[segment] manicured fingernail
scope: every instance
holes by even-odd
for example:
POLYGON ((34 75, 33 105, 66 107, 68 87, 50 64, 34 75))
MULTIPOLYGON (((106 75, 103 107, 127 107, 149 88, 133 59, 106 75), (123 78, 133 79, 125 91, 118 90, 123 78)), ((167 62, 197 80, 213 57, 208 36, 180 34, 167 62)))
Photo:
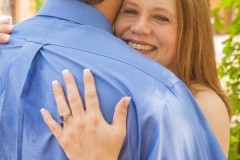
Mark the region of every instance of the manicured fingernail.
POLYGON ((7 29, 11 31, 12 29, 13 31, 14 25, 7 25, 6 28, 7 29))
POLYGON ((5 41, 9 41, 10 39, 10 35, 9 35, 6 34, 2 36, 2 39, 5 41))
POLYGON ((56 80, 54 80, 53 82, 52 80, 52 85, 54 85, 60 83, 56 80))
POLYGON ((62 75, 66 78, 70 76, 70 74, 69 70, 66 69, 62 71, 62 75))
POLYGON ((66 69, 62 71, 63 76, 65 74, 66 74, 70 73, 68 69, 66 69))
POLYGON ((131 99, 131 97, 126 97, 126 101, 130 101, 131 99))
POLYGON ((52 83, 53 90, 56 90, 58 87, 59 82, 56 80, 55 79, 52 83))
POLYGON ((83 72, 85 76, 89 76, 91 73, 89 69, 84 69, 83 72))
POLYGON ((127 97, 125 98, 125 102, 128 106, 129 105, 131 98, 132 97, 127 97))
POLYGON ((43 115, 44 114, 46 110, 43 108, 42 107, 40 111, 43 115))

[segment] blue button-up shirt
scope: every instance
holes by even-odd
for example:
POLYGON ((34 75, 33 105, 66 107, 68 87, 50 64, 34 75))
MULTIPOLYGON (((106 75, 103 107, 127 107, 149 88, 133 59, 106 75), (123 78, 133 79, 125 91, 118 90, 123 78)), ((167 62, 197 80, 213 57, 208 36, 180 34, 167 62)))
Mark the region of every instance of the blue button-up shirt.
POLYGON ((61 71, 67 68, 74 74, 80 91, 83 96, 82 70, 88 68, 92 71, 95 77, 102 112, 107 122, 111 123, 115 106, 121 97, 128 95, 132 97, 128 115, 127 128, 127 135, 118 158, 124 160, 154 159, 170 160, 219 160, 226 159, 210 127, 196 102, 187 88, 175 75, 165 68, 137 52, 123 42, 112 35, 111 25, 105 16, 93 7, 76 0, 47 0, 37 15, 33 18, 16 25, 9 44, 0 45, 0 146, 0 160, 63 160, 68 158, 44 122, 39 110, 43 107, 50 111, 59 123, 57 109, 51 87, 51 82, 56 79, 62 83, 61 71))

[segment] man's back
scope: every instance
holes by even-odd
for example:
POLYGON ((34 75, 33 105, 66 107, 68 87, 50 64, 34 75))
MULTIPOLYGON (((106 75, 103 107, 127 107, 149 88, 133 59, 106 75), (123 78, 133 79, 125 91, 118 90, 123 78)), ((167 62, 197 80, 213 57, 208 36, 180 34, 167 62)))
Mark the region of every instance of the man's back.
POLYGON ((220 159, 224 156, 208 124, 190 93, 181 81, 168 70, 147 58, 139 54, 111 34, 111 26, 105 17, 92 7, 74 0, 63 1, 48 0, 45 5, 37 16, 16 26, 9 45, 0 45, 0 75, 0 105, 1 109, 0 122, 0 159, 68 159, 41 118, 40 109, 44 107, 51 112, 57 121, 58 115, 52 89, 51 82, 56 79, 63 83, 60 72, 65 69, 69 69, 74 74, 81 93, 83 96, 82 70, 86 68, 90 69, 95 77, 101 109, 106 120, 111 123, 115 105, 121 97, 128 95, 133 98, 129 109, 127 127, 127 135, 119 159, 192 159, 197 157, 201 159, 220 159))

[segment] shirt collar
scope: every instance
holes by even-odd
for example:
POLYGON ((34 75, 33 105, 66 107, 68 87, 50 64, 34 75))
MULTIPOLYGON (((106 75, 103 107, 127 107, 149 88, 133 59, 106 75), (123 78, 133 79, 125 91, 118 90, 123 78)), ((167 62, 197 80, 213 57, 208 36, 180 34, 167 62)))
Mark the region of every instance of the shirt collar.
POLYGON ((41 15, 56 17, 77 23, 85 25, 93 26, 104 30, 110 33, 112 33, 112 27, 110 22, 109 21, 102 13, 92 6, 78 0, 46 0, 44 4, 40 10, 37 14, 37 16, 43 16, 41 15))

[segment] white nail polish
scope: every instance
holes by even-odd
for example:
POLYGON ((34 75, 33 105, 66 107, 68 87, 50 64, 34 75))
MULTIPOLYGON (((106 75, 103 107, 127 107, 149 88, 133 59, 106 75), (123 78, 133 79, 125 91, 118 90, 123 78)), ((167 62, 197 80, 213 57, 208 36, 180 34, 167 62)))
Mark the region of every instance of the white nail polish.
POLYGON ((15 25, 8 25, 7 24, 6 29, 10 30, 13 30, 14 26, 15 25))
POLYGON ((9 41, 10 39, 10 35, 3 35, 2 38, 4 41, 9 41))
POLYGON ((70 70, 66 69, 62 71, 62 73, 63 75, 70 72, 68 71, 70 70))
POLYGON ((40 112, 43 113, 47 110, 43 109, 45 108, 41 108, 40 112))
POLYGON ((131 97, 126 97, 126 101, 130 101, 131 99, 131 97))
POLYGON ((54 80, 53 82, 52 80, 52 85, 60 83, 56 80, 54 80))
POLYGON ((83 70, 84 74, 85 75, 90 75, 90 70, 89 69, 85 69, 83 70))

